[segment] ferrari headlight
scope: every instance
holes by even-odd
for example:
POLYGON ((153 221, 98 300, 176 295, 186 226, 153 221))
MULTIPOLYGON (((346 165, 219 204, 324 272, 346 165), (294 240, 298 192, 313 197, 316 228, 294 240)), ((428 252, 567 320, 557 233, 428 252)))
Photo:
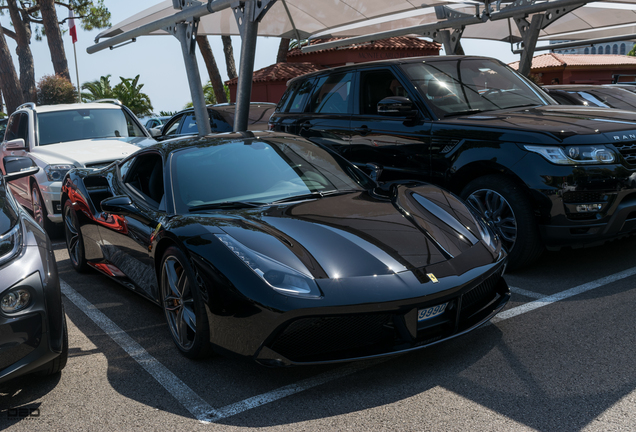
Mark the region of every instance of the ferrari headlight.
POLYGON ((229 235, 225 234, 216 234, 216 237, 246 265, 274 290, 286 295, 311 298, 319 298, 321 295, 317 285, 313 277, 248 248, 229 235))
POLYGON ((49 181, 61 181, 69 170, 75 168, 75 165, 65 164, 60 164, 58 165, 47 165, 44 170, 49 181))
POLYGON ((21 224, 17 223, 10 231, 0 237, 0 266, 9 261, 19 254, 22 248, 22 233, 21 224))
POLYGON ((552 163, 564 165, 587 164, 607 164, 614 163, 616 159, 615 153, 604 145, 589 145, 561 147, 547 146, 525 145, 524 147, 528 150, 539 154, 552 163))

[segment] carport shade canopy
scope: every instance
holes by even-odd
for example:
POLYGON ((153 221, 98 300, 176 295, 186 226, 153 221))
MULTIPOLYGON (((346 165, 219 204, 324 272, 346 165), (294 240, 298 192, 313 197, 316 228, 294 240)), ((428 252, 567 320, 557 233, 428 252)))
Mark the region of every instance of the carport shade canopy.
POLYGON ((145 35, 175 35, 181 44, 196 115, 200 120, 199 134, 204 135, 211 133, 194 51, 196 35, 240 35, 243 42, 241 47, 234 131, 246 130, 257 36, 287 37, 301 39, 331 35, 351 37, 343 40, 304 47, 303 51, 312 51, 408 34, 424 36, 443 42, 448 53, 454 53, 460 37, 515 41, 524 40, 521 70, 527 62, 528 70, 538 37, 563 39, 562 35, 604 30, 614 36, 620 33, 611 33, 614 29, 636 23, 635 0, 588 2, 577 0, 519 0, 498 2, 450 0, 443 1, 383 0, 331 0, 327 2, 312 0, 209 0, 203 3, 191 0, 167 0, 139 13, 101 33, 96 38, 96 45, 87 48, 89 53, 122 45, 145 35))

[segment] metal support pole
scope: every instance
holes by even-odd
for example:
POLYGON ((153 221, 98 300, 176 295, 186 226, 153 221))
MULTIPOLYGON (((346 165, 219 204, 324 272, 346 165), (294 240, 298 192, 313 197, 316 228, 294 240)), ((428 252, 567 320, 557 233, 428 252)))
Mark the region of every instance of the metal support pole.
POLYGON ((193 104, 195 113, 199 136, 204 136, 211 133, 210 122, 203 91, 195 51, 196 44, 195 40, 196 36, 196 25, 185 23, 180 23, 175 26, 175 35, 181 44, 182 51, 193 104))
POLYGON ((235 9, 235 15, 239 24, 242 41, 237 87, 236 102, 236 108, 234 122, 234 132, 247 130, 252 87, 252 83, 257 39, 258 21, 255 16, 255 0, 247 0, 241 10, 235 9))
POLYGON ((525 18, 516 18, 515 20, 523 37, 523 41, 524 49, 521 55, 518 72, 527 77, 529 74, 531 69, 533 56, 538 38, 542 27, 544 15, 542 14, 537 14, 533 16, 530 25, 525 18))

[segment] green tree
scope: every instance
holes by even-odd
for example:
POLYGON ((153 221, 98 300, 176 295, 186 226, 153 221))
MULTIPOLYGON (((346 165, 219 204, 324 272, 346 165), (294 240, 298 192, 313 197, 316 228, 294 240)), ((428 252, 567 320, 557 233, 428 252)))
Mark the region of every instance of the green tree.
MULTIPOLYGON (((106 28, 110 26, 110 13, 104 4, 104 0, 34 0, 30 1, 0 0, 0 15, 5 11, 9 12, 14 32, 7 28, 0 28, 0 39, 6 36, 15 40, 17 47, 16 51, 18 55, 20 74, 19 78, 22 95, 20 103, 26 101, 36 101, 36 90, 34 68, 34 62, 30 47, 32 33, 37 41, 46 35, 55 74, 69 78, 68 66, 61 36, 60 26, 66 22, 66 13, 61 21, 57 17, 56 7, 74 10, 79 19, 77 24, 86 30, 106 28)), ((16 84, 9 71, 2 70, 4 90, 11 87, 16 88, 16 84)), ((10 55, 0 48, 0 64, 13 68, 10 55)), ((0 47, 7 42, 0 41, 0 47)))
POLYGON ((140 74, 133 78, 128 78, 120 77, 120 82, 113 87, 110 82, 110 75, 106 75, 97 80, 84 83, 81 88, 87 92, 81 93, 82 101, 88 102, 100 99, 118 99, 122 104, 126 106, 137 116, 142 116, 151 115, 153 108, 149 96, 141 91, 144 85, 139 83, 140 74))
POLYGON ((145 84, 139 84, 140 75, 137 75, 134 79, 120 77, 121 82, 113 88, 113 92, 116 98, 118 99, 136 115, 140 117, 148 115, 152 113, 153 109, 149 96, 141 91, 144 85, 145 84))
POLYGON ((105 76, 101 76, 98 80, 86 82, 81 86, 82 90, 86 90, 86 92, 81 93, 81 98, 83 102, 88 102, 100 99, 116 98, 112 87, 110 83, 110 74, 105 76))
POLYGON ((75 88, 71 82, 66 78, 60 75, 44 75, 37 85, 37 105, 47 105, 73 103, 77 101, 77 93, 75 88))
POLYGON ((636 43, 631 50, 626 54, 629 56, 636 56, 636 43))
MULTIPOLYGON (((210 80, 203 87, 204 96, 206 105, 213 105, 218 103, 214 89, 214 88, 210 80)), ((223 90, 228 101, 230 100, 230 91, 228 85, 223 85, 223 90)), ((184 107, 184 109, 190 108, 193 106, 193 102, 188 102, 184 107)))

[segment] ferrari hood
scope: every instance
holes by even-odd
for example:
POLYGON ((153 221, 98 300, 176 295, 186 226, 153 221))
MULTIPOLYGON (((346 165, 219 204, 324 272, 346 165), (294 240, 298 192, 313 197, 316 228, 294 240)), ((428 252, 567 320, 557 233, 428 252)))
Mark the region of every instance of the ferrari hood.
POLYGON ((310 272, 314 278, 340 278, 389 274, 424 268, 443 261, 452 260, 477 247, 483 254, 471 254, 475 266, 495 262, 498 251, 488 251, 480 241, 475 220, 462 202, 449 193, 433 186, 414 188, 397 187, 390 201, 378 199, 365 192, 358 192, 283 205, 236 211, 231 218, 226 217, 223 222, 210 220, 211 224, 221 229, 243 245, 252 250, 305 273, 310 272))
POLYGON ((37 147, 31 152, 47 164, 72 164, 78 167, 84 167, 96 164, 107 163, 121 159, 139 150, 139 148, 154 142, 154 140, 143 138, 102 138, 98 139, 81 140, 41 146, 37 147))

